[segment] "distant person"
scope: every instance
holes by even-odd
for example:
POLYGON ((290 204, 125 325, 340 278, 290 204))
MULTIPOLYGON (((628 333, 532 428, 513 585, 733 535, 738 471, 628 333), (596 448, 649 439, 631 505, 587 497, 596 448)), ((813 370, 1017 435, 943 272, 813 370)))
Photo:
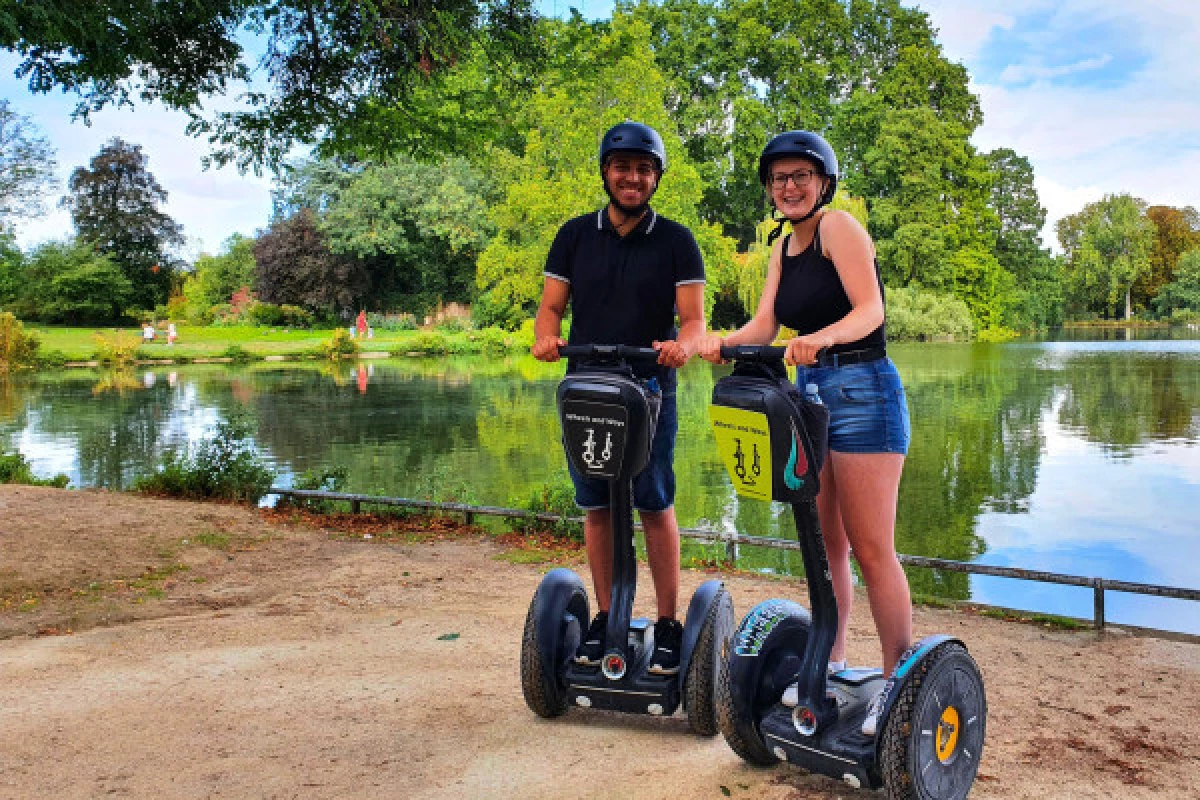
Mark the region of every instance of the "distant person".
POLYGON ((143 325, 142 336, 145 344, 154 340, 156 334, 154 326, 148 322, 143 325))
POLYGON ((173 345, 177 338, 177 332, 176 325, 172 322, 167 325, 167 345, 173 345))
POLYGON ((356 320, 356 327, 358 338, 366 338, 368 327, 367 316, 365 310, 360 310, 356 320))
MULTIPOLYGON (((897 559, 894 540, 898 488, 911 434, 905 393, 898 372, 886 352, 883 291, 872 239, 860 223, 847 212, 824 208, 834 196, 839 175, 837 156, 823 137, 808 131, 791 131, 772 138, 759 157, 758 173, 775 209, 791 223, 793 232, 772 247, 759 307, 751 321, 727 337, 709 336, 700 344, 701 357, 720 363, 720 345, 771 344, 784 324, 798 333, 787 342, 785 361, 795 367, 798 386, 814 383, 830 413, 829 456, 822 470, 817 506, 838 606, 838 629, 829 664, 833 672, 844 668, 847 629, 854 595, 849 553, 852 548, 861 569, 882 650, 885 673, 889 674, 912 639, 912 606, 906 577, 897 559)), ((876 736, 882 696, 874 698, 862 726, 863 735, 876 736)), ((795 705, 795 686, 784 692, 783 703, 795 705)))
MULTIPOLYGON (((661 216, 648 205, 666 169, 666 152, 660 135, 647 125, 627 121, 610 129, 603 137, 599 153, 599 169, 610 203, 604 208, 567 221, 559 230, 547 256, 541 304, 536 316, 533 355, 543 361, 558 361, 563 318, 569 303, 573 316, 569 340, 574 344, 621 344, 659 349, 657 364, 636 365, 636 376, 663 394, 649 465, 633 479, 633 504, 641 516, 658 611, 650 673, 669 675, 678 673, 683 628, 676 618, 680 556, 679 532, 674 510, 675 481, 673 459, 677 425, 675 370, 695 354, 704 330, 704 264, 694 236, 685 226, 661 216), (680 325, 677 337, 674 328, 677 312, 680 325)), ((607 483, 575 473, 568 463, 575 490, 575 503, 585 511, 584 530, 588 560, 599 608, 576 652, 576 663, 600 666, 611 595, 613 544, 607 483)), ((568 373, 579 366, 572 360, 568 373)))

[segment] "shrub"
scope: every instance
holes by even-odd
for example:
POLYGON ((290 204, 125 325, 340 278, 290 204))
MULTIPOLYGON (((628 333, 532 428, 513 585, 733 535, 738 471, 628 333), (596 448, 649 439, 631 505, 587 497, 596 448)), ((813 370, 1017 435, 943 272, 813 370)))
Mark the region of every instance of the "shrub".
POLYGON ((266 327, 284 326, 284 313, 282 307, 274 304, 255 301, 248 306, 246 314, 246 319, 249 324, 266 327))
POLYGON ((234 363, 247 363, 255 360, 259 357, 239 345, 234 344, 230 344, 221 352, 220 357, 230 359, 234 363))
POLYGON ((402 331, 415 330, 419 327, 414 314, 405 313, 395 314, 383 314, 370 311, 367 316, 368 326, 377 331, 402 331))
POLYGON ((524 502, 517 501, 513 505, 517 508, 529 511, 531 516, 510 520, 510 526, 513 531, 521 533, 549 533, 581 543, 584 541, 582 524, 576 518, 580 516, 581 512, 574 502, 574 486, 568 479, 562 479, 556 483, 548 484, 535 488, 524 502), (556 514, 564 518, 557 521, 543 521, 532 516, 535 513, 556 514))
POLYGON ((134 484, 133 491, 189 499, 220 499, 256 503, 270 488, 276 475, 260 458, 251 443, 249 425, 241 417, 218 423, 214 437, 197 445, 193 453, 169 453, 164 457, 162 469, 154 474, 140 478, 134 484))
MULTIPOLYGON (((348 469, 344 466, 339 465, 321 470, 308 470, 293 479, 293 487, 297 489, 306 490, 336 492, 344 491, 348 478, 348 469)), ((336 510, 339 504, 334 501, 312 498, 290 498, 290 502, 300 507, 308 509, 317 513, 331 513, 336 510)))
POLYGON ((116 330, 111 334, 97 333, 92 336, 96 346, 94 358, 105 365, 123 365, 131 363, 136 360, 142 341, 141 337, 125 330, 116 330))
POLYGON ((970 339, 974 329, 970 312, 965 302, 951 295, 914 288, 888 289, 886 294, 887 308, 887 335, 890 340, 926 340, 939 338, 970 339))
POLYGON ((23 324, 10 312, 0 312, 0 373, 32 365, 37 362, 40 342, 36 335, 25 332, 23 324))
POLYGON ((22 484, 40 486, 51 486, 64 489, 69 483, 69 477, 64 474, 59 474, 52 478, 46 479, 37 478, 32 472, 31 467, 22 454, 18 453, 6 454, 0 453, 0 484, 22 484))
POLYGON ((420 352, 432 355, 445 355, 451 350, 449 337, 438 331, 420 332, 408 342, 406 350, 420 352))
POLYGON ((319 351, 322 356, 331 360, 338 360, 344 357, 354 357, 358 355, 360 349, 358 343, 350 334, 348 330, 340 327, 334 330, 331 339, 319 345, 319 351))

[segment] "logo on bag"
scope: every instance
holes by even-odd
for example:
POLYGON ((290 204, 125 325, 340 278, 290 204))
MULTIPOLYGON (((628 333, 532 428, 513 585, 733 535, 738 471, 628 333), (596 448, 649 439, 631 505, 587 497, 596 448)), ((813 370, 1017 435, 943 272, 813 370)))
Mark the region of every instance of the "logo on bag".
POLYGON ((711 405, 709 410, 714 436, 733 487, 738 494, 757 499, 771 500, 771 482, 759 480, 762 476, 773 474, 771 456, 769 425, 765 414, 729 406, 711 405))
POLYGON ((802 476, 808 472, 809 468, 804 449, 800 444, 799 437, 794 421, 789 418, 789 423, 791 430, 791 449, 783 477, 786 488, 793 490, 798 490, 803 487, 805 482, 802 476))

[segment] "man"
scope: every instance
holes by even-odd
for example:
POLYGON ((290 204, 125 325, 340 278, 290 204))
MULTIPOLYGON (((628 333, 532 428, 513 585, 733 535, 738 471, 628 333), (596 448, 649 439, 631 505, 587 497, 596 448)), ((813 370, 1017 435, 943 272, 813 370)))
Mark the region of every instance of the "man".
MULTIPOLYGON (((568 343, 561 338, 561 323, 569 302, 572 313, 570 344, 621 344, 658 349, 657 364, 635 365, 638 377, 662 389, 662 404, 648 467, 634 479, 634 507, 638 509, 645 532, 647 554, 655 589, 658 617, 650 672, 669 676, 678 672, 683 629, 675 615, 679 581, 679 533, 673 507, 675 485, 673 459, 676 431, 675 370, 695 354, 704 332, 704 264, 694 237, 686 227, 658 215, 648 204, 666 169, 666 151, 659 133, 644 124, 624 122, 607 131, 601 143, 599 161, 604 187, 610 201, 606 208, 567 221, 558 232, 547 258, 542 299, 535 322, 534 357, 544 361, 558 361, 558 348, 568 343), (677 337, 673 337, 676 312, 680 323, 677 337)), ((577 663, 600 666, 612 586, 612 530, 607 487, 603 481, 582 477, 570 469, 578 505, 586 512, 584 527, 587 553, 599 609, 576 653, 577 663)))

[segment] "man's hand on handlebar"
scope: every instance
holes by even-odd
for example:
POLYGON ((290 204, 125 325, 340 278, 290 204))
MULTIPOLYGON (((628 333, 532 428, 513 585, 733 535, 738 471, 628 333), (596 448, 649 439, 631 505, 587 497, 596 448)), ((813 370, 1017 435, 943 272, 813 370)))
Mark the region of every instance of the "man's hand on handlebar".
POLYGON ((677 368, 684 366, 690 357, 681 343, 675 340, 667 340, 665 341, 654 341, 651 346, 659 352, 658 363, 666 367, 677 368))
POLYGON ((537 338, 534 343, 532 349, 532 354, 536 359, 547 362, 554 362, 559 360, 559 348, 566 345, 566 340, 556 335, 550 335, 537 338))

